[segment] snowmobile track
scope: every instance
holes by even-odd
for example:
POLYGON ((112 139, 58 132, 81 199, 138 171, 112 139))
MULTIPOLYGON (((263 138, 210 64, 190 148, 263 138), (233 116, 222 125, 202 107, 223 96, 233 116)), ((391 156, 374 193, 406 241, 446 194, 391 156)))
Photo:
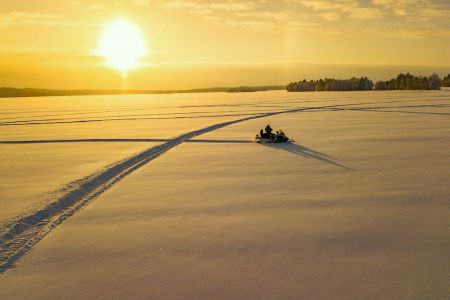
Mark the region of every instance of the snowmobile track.
POLYGON ((226 122, 220 123, 187 133, 173 139, 168 140, 157 146, 151 148, 111 165, 96 173, 68 184, 60 190, 63 194, 45 207, 27 215, 19 217, 0 229, 0 275, 13 268, 21 259, 32 250, 34 246, 52 230, 89 203, 129 174, 176 146, 198 136, 227 126, 246 121, 281 114, 312 110, 333 108, 341 105, 330 105, 317 107, 307 107, 264 113, 226 122))

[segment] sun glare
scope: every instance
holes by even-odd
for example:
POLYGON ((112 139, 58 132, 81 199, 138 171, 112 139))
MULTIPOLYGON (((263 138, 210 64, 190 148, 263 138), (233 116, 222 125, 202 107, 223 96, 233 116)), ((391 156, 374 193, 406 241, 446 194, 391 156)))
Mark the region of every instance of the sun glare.
POLYGON ((122 19, 119 19, 105 26, 104 30, 101 37, 100 46, 96 53, 102 56, 107 60, 107 64, 112 67, 118 69, 124 73, 131 69, 135 68, 139 66, 139 59, 146 55, 148 52, 141 33, 138 27, 132 23, 122 19))

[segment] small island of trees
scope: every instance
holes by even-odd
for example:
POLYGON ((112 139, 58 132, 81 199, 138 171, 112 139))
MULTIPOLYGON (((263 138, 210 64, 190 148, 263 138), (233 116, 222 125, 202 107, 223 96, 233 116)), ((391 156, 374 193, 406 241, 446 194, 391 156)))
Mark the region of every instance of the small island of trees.
POLYGON ((375 90, 439 90, 441 87, 441 81, 437 73, 427 77, 415 76, 409 73, 404 74, 402 73, 395 78, 391 79, 387 81, 378 81, 375 85, 375 90))
POLYGON ((314 81, 313 79, 309 81, 305 80, 297 82, 292 82, 287 85, 287 91, 292 92, 319 91, 350 91, 379 90, 439 90, 443 86, 450 86, 450 74, 448 75, 441 81, 437 73, 427 77, 421 76, 416 76, 409 73, 402 73, 387 81, 379 81, 374 85, 372 81, 366 77, 356 78, 354 77, 350 79, 346 80, 331 79, 327 78, 314 81))
POLYGON ((315 81, 313 80, 309 81, 303 80, 304 81, 294 82, 290 83, 287 87, 287 91, 291 92, 310 91, 347 91, 368 90, 372 90, 374 85, 373 82, 366 77, 356 78, 355 77, 348 80, 344 80, 330 79, 326 78, 315 81))
POLYGON ((448 74, 448 75, 444 77, 441 84, 442 84, 442 87, 450 87, 450 74, 448 74))

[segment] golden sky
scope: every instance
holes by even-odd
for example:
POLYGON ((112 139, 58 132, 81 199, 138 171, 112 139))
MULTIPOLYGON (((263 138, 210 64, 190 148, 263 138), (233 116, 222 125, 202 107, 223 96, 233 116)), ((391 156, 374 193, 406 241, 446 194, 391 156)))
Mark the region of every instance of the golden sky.
POLYGON ((129 88, 150 89, 176 89, 198 87, 270 84, 283 84, 303 78, 369 76, 374 80, 392 76, 401 71, 427 75, 435 71, 441 75, 450 72, 450 0, 344 0, 338 1, 314 0, 252 0, 248 1, 226 0, 211 1, 191 0, 131 0, 127 1, 107 0, 0 0, 0 86, 52 88, 121 88, 123 79, 121 72, 105 65, 105 59, 97 53, 104 26, 119 18, 129 21, 139 27, 149 53, 141 59, 139 68, 129 71, 127 79, 129 88))

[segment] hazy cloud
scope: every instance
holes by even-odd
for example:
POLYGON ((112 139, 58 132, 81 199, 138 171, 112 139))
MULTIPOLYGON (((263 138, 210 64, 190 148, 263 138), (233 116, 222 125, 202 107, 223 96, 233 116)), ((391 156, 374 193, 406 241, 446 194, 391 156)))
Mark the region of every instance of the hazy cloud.
POLYGON ((379 18, 384 16, 384 13, 380 10, 376 8, 359 7, 355 7, 350 13, 351 18, 362 19, 374 19, 379 18))
POLYGON ((188 9, 192 12, 200 14, 216 12, 218 11, 225 12, 237 12, 248 11, 252 10, 256 8, 256 3, 253 1, 226 1, 206 2, 208 3, 197 1, 180 1, 177 0, 173 1, 164 1, 162 5, 163 7, 171 9, 188 9))
POLYGON ((45 14, 39 13, 34 13, 19 11, 15 11, 7 13, 0 13, 0 27, 23 26, 68 26, 79 25, 79 24, 72 22, 65 21, 60 15, 45 14))
POLYGON ((254 1, 240 1, 234 0, 210 2, 196 1, 176 1, 164 1, 161 7, 174 10, 186 10, 194 14, 199 15, 205 19, 215 21, 218 25, 222 25, 253 30, 277 30, 277 26, 289 23, 291 17, 289 12, 284 10, 271 9, 269 10, 264 7, 269 2, 264 0, 254 1))
POLYGON ((320 16, 324 18, 326 20, 331 21, 335 21, 339 19, 340 19, 341 15, 337 13, 333 12, 324 12, 326 13, 321 13, 320 16))
MULTIPOLYGON (((361 28, 368 32, 383 36, 390 36, 394 33, 398 38, 422 38, 434 30, 433 36, 439 35, 445 37, 450 29, 450 2, 443 0, 297 0, 219 0, 215 1, 203 0, 73 0, 67 3, 88 10, 100 11, 113 7, 124 7, 135 10, 158 9, 163 13, 167 10, 186 12, 208 21, 217 26, 224 26, 255 31, 270 31, 277 32, 285 30, 303 32, 313 32, 319 35, 333 35, 340 34, 344 37, 361 33, 361 28)), ((21 26, 59 26, 90 25, 73 22, 60 15, 19 11, 0 13, 0 27, 21 26)))
POLYGON ((321 0, 292 0, 289 2, 292 2, 300 4, 315 11, 325 11, 320 15, 324 16, 328 16, 328 19, 333 18, 331 14, 335 14, 339 13, 346 14, 351 17, 357 19, 369 19, 378 18, 383 16, 383 12, 379 8, 373 7, 362 7, 358 1, 350 0, 333 1, 321 0))
POLYGON ((360 28, 361 22, 365 22, 364 26, 366 30, 378 35, 387 36, 394 34, 399 38, 421 38, 426 37, 430 30, 429 26, 436 26, 441 28, 434 33, 445 37, 450 26, 446 20, 450 14, 448 5, 425 0, 334 0, 302 0, 264 1, 242 1, 232 0, 211 2, 207 1, 193 0, 185 1, 173 0, 160 2, 162 6, 167 9, 187 11, 222 26, 226 26, 265 31, 266 30, 278 31, 290 27, 290 30, 301 30, 307 32, 312 32, 323 35, 336 35, 349 36, 354 34, 356 28, 360 28), (424 26, 423 21, 427 21, 428 25, 424 26), (333 28, 329 23, 333 21, 333 28))

